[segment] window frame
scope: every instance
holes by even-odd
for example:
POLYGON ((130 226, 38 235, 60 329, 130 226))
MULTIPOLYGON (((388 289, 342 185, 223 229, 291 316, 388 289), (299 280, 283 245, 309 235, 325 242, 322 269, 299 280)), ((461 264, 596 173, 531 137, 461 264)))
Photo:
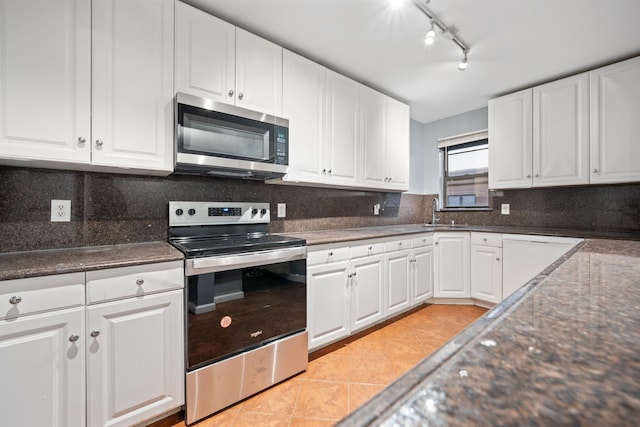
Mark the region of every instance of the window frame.
POLYGON ((448 167, 448 154, 449 148, 462 145, 475 143, 486 140, 487 144, 487 151, 489 142, 488 135, 488 130, 486 130, 475 131, 463 134, 438 139, 439 171, 439 197, 440 203, 439 210, 444 211, 481 211, 492 210, 490 192, 487 187, 487 205, 477 206, 450 206, 448 203, 448 196, 446 193, 446 184, 451 181, 481 177, 486 177, 488 184, 488 167, 486 172, 472 174, 456 177, 447 177, 448 167))

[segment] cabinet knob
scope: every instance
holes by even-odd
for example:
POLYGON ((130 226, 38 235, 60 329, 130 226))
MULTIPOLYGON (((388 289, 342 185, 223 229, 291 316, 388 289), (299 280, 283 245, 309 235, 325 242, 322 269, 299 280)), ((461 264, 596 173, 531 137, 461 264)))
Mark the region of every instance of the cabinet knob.
POLYGON ((596 168, 597 169, 593 169, 592 172, 594 173, 598 173, 598 169, 596 168))
POLYGON ((22 301, 22 297, 18 296, 12 296, 9 300, 10 303, 14 305, 20 304, 19 303, 22 301))
POLYGON ((531 175, 526 175, 526 178, 529 179, 531 178, 531 175))
POLYGON ((333 252, 332 251, 328 253, 328 256, 333 256, 333 252))
POLYGON ((328 171, 329 176, 330 175, 332 174, 332 170, 330 168, 328 171))
POLYGON ((326 174, 326 169, 323 169, 322 172, 324 174, 326 174))
POLYGON ((233 97, 235 93, 234 90, 229 90, 228 95, 229 97, 233 97))
POLYGON ((535 177, 538 178, 540 177, 540 174, 535 174, 535 177))
POLYGON ((483 238, 483 240, 486 244, 487 241, 487 238, 483 238))
POLYGON ((92 330, 90 334, 91 336, 91 337, 95 338, 99 336, 100 335, 100 331, 98 330, 92 330))
POLYGON ((242 100, 244 96, 244 95, 243 93, 239 93, 238 95, 238 99, 242 100))
POLYGON ((368 249, 369 251, 372 250, 372 246, 369 246, 368 249))
POLYGON ((79 138, 78 136, 78 141, 80 144, 84 144, 86 142, 86 138, 85 138, 81 136, 79 138))
POLYGON ((438 244, 437 240, 436 242, 434 242, 435 245, 439 245, 438 244))
POLYGON ((136 284, 140 286, 144 284, 144 279, 142 279, 140 278, 136 280, 136 284))
POLYGON ((495 259, 498 261, 500 261, 500 258, 498 257, 495 259))
POLYGON ((102 140, 98 139, 97 141, 96 139, 96 146, 100 147, 104 145, 102 144, 104 144, 102 140))
POLYGON ((73 334, 71 335, 70 335, 68 339, 69 339, 70 342, 75 342, 79 340, 79 335, 77 334, 73 334))
POLYGON ((402 246, 402 242, 398 242, 398 246, 402 246))

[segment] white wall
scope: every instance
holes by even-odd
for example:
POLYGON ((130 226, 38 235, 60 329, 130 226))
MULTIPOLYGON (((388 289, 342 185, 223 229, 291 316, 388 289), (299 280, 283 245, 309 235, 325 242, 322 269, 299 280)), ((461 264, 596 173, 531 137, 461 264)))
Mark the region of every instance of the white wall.
MULTIPOLYGON (((421 133, 423 139, 422 152, 417 151, 413 152, 414 126, 412 121, 410 129, 411 133, 411 168, 414 169, 414 157, 421 155, 422 162, 423 184, 421 185, 416 184, 414 188, 420 188, 420 194, 437 194, 439 186, 439 169, 437 139, 462 134, 469 132, 488 129, 488 106, 480 109, 471 111, 455 116, 422 125, 423 128, 421 132, 417 129, 415 131, 417 135, 421 133)), ((415 178, 412 170, 411 175, 411 179, 415 178)), ((410 189, 414 185, 410 183, 410 189)), ((416 179, 419 178, 416 172, 416 179)))

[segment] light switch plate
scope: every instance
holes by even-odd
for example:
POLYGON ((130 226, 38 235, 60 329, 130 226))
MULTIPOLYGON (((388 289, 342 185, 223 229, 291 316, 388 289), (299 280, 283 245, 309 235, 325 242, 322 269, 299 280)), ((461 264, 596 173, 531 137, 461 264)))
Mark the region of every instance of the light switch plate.
POLYGON ((286 204, 284 203, 278 203, 277 206, 277 217, 280 218, 285 218, 286 216, 286 204))
POLYGON ((505 215, 509 215, 510 213, 510 205, 508 204, 501 204, 501 214, 505 215))
POLYGON ((51 222, 70 222, 71 210, 71 200, 55 200, 51 199, 51 222))

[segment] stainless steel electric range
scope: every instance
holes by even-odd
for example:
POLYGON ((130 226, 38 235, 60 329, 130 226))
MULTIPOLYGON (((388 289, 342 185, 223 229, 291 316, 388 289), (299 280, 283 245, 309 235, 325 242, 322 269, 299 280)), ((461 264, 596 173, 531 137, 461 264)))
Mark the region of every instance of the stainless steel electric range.
POLYGON ((169 242, 185 254, 186 345, 186 423, 190 424, 306 369, 308 361, 308 347, 306 327, 306 248, 304 240, 269 234, 270 211, 268 203, 177 202, 169 202, 169 242))

